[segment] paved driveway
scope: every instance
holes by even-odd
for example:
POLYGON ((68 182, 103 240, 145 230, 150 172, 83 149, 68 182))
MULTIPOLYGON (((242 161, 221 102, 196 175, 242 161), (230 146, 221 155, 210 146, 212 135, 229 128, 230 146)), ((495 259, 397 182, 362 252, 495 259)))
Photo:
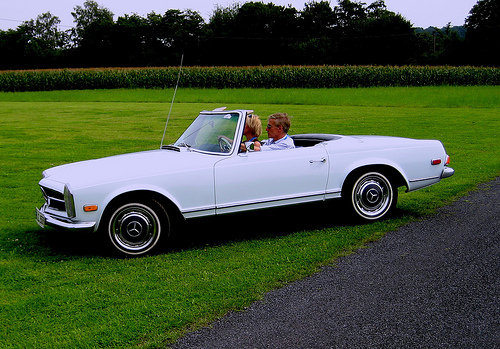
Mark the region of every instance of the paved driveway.
POLYGON ((500 348, 500 178, 450 206, 441 209, 439 213, 423 221, 411 223, 352 255, 341 259, 335 265, 323 268, 321 272, 272 292, 243 312, 232 313, 207 328, 191 333, 176 343, 175 348, 391 348, 500 348))

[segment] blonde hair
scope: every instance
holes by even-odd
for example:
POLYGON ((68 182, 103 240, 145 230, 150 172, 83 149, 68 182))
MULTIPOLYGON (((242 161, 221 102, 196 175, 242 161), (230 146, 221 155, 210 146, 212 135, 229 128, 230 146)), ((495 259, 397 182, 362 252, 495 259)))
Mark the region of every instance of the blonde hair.
POLYGON ((262 132, 262 124, 260 119, 258 115, 254 114, 248 114, 246 118, 246 124, 247 124, 249 128, 256 137, 260 136, 262 132))

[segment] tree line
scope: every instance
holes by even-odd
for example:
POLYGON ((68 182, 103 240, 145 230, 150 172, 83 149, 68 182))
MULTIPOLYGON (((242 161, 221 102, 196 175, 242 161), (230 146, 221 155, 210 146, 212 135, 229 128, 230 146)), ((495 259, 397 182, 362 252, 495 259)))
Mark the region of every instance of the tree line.
POLYGON ((216 8, 207 23, 195 10, 169 10, 162 14, 152 12, 143 17, 136 14, 127 14, 116 19, 111 11, 92 0, 88 0, 73 10, 74 27, 64 31, 59 29, 60 19, 49 12, 24 22, 15 29, 0 32, 0 69, 21 69, 75 67, 166 66, 178 64, 183 53, 186 65, 229 65, 233 66, 260 65, 402 65, 420 64, 451 65, 499 65, 500 11, 500 0, 478 0, 465 20, 464 35, 454 27, 415 29, 410 22, 401 15, 390 11, 382 0, 378 0, 370 4, 348 0, 340 0, 333 8, 329 1, 313 1, 306 3, 302 12, 290 6, 279 6, 272 3, 252 2, 216 8))

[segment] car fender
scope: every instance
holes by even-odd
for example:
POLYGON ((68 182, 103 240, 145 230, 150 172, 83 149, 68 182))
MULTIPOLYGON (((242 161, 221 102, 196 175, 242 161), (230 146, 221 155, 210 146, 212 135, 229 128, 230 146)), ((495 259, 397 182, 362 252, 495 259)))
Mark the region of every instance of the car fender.
POLYGON ((144 183, 135 183, 133 184, 118 188, 111 192, 106 195, 101 204, 103 208, 96 222, 95 230, 97 231, 100 225, 103 216, 111 202, 117 198, 122 195, 130 194, 134 192, 144 191, 153 192, 163 197, 169 201, 181 212, 181 208, 179 203, 172 194, 163 188, 158 186, 144 183))
POLYGON ((345 163, 341 165, 334 161, 332 165, 333 167, 330 173, 335 173, 335 168, 344 168, 339 174, 337 178, 335 178, 331 184, 338 188, 339 191, 341 191, 349 175, 361 168, 366 167, 382 166, 386 166, 391 168, 396 171, 400 174, 404 181, 404 185, 409 189, 409 182, 408 177, 405 170, 397 163, 386 158, 378 157, 374 157, 361 160, 356 160, 349 163, 345 163))

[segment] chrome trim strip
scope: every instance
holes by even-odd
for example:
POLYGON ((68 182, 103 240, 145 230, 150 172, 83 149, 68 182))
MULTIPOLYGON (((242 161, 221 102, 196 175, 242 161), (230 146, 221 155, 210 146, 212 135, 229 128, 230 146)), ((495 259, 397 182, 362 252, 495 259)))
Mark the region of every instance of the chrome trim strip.
POLYGON ((199 207, 191 209, 183 210, 181 212, 182 214, 189 213, 193 213, 205 211, 217 209, 215 205, 211 205, 209 206, 199 207))
POLYGON ((182 212, 182 216, 183 215, 185 219, 201 217, 215 215, 215 209, 211 209, 207 210, 202 210, 186 212, 182 212))
POLYGON ((204 154, 208 155, 221 156, 229 156, 233 154, 231 153, 222 153, 206 151, 193 148, 189 148, 188 152, 189 151, 193 151, 192 152, 204 154))
POLYGON ((320 196, 317 201, 324 199, 324 190, 319 192, 311 193, 307 194, 288 196, 284 196, 271 199, 265 199, 253 201, 246 201, 234 204, 216 205, 216 209, 223 209, 242 206, 258 204, 270 203, 289 200, 307 198, 312 198, 316 196, 320 196))
POLYGON ((412 183, 424 181, 440 179, 439 175, 434 177, 423 178, 419 179, 411 180, 408 182, 412 183))
POLYGON ((45 212, 44 207, 40 208, 42 209, 37 209, 37 212, 44 217, 45 221, 45 225, 46 225, 58 228, 62 228, 72 230, 92 230, 95 226, 97 222, 74 222, 64 217, 59 217, 51 215, 45 212))
POLYGON ((327 200, 340 198, 342 197, 341 192, 342 191, 336 190, 334 191, 327 191, 325 197, 327 200))
MULTIPOLYGON (((228 204, 212 206, 208 206, 194 209, 184 210, 180 212, 187 218, 191 217, 195 217, 203 215, 204 210, 207 214, 215 214, 214 210, 222 210, 230 208, 263 204, 275 203, 281 201, 291 200, 298 199, 313 198, 313 201, 320 201, 325 199, 325 194, 322 190, 321 192, 299 195, 300 196, 285 196, 272 199, 266 199, 254 201, 248 201, 242 202, 235 204, 228 204)), ((335 192, 335 194, 339 194, 341 192, 335 192)))

